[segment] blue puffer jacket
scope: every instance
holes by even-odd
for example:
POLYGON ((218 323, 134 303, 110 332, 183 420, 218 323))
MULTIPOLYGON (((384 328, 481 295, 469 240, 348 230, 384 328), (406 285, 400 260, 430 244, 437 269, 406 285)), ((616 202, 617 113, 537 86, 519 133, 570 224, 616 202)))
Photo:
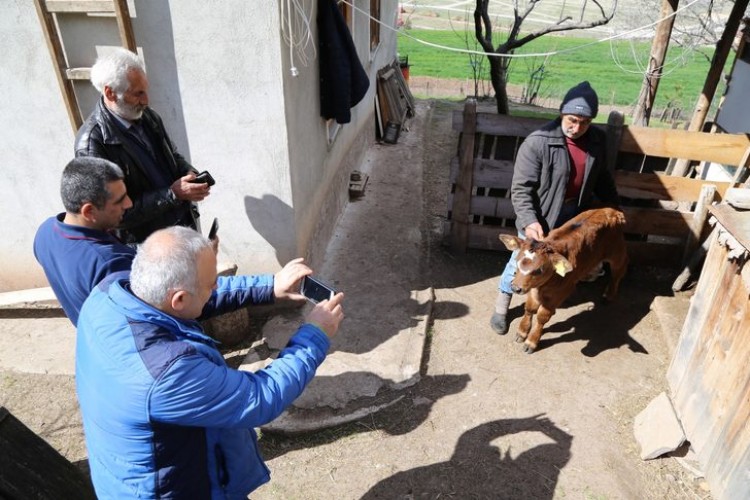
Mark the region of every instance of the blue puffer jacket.
MULTIPOLYGON (((300 394, 324 359, 330 344, 326 335, 314 325, 304 324, 274 362, 261 372, 249 373, 230 369, 210 338, 204 335, 197 322, 178 320, 142 302, 129 291, 129 271, 110 275, 98 285, 84 304, 78 322, 76 362, 76 381, 93 482, 99 499, 148 498, 203 498, 226 499, 245 498, 251 491, 269 480, 269 472, 258 451, 254 428, 273 420, 300 394)), ((204 309, 204 317, 252 303, 269 303, 273 301, 273 276, 219 277, 218 287, 204 309)))

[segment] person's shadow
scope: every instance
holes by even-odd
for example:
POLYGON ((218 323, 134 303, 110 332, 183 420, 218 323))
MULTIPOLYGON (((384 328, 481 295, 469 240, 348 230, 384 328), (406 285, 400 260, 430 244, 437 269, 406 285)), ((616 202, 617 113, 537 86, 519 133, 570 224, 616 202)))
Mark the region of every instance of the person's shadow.
POLYGON ((541 500, 553 498, 559 474, 570 458, 572 437, 540 414, 529 418, 496 420, 471 429, 462 435, 450 460, 401 472, 378 483, 364 495, 363 499, 420 498, 438 498, 443 496, 453 498, 530 499, 541 500), (541 433, 536 436, 527 436, 541 443, 526 450, 513 457, 514 448, 506 441, 512 442, 522 436, 513 436, 524 432, 541 433))
POLYGON ((274 249, 278 263, 282 266, 297 256, 293 249, 297 247, 293 235, 288 231, 283 231, 279 228, 294 227, 294 210, 286 203, 274 195, 265 194, 260 199, 249 195, 245 196, 244 201, 245 211, 249 222, 262 238, 274 249))

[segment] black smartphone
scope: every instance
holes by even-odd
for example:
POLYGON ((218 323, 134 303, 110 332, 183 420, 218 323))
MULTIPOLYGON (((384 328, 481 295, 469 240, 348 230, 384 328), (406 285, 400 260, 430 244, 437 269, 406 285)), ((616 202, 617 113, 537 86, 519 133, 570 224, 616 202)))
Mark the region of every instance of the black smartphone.
POLYGON ((214 218, 208 234, 208 239, 210 240, 214 240, 218 231, 219 227, 218 218, 214 218))
POLYGON ((206 183, 210 186, 212 186, 216 183, 214 179, 208 171, 204 171, 196 175, 194 179, 189 182, 194 183, 206 183))
POLYGON ((311 302, 315 304, 324 300, 331 300, 337 292, 334 288, 316 278, 307 275, 302 281, 300 289, 300 293, 306 297, 311 302))

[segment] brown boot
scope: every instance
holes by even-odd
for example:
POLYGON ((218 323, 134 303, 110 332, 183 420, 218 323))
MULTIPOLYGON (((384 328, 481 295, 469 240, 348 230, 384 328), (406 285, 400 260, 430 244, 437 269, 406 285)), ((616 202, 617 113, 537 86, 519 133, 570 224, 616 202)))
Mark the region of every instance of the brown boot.
POLYGON ((507 319, 508 311, 512 295, 501 291, 499 291, 496 299, 495 310, 491 318, 490 324, 493 330, 500 335, 504 335, 508 332, 509 326, 507 319))

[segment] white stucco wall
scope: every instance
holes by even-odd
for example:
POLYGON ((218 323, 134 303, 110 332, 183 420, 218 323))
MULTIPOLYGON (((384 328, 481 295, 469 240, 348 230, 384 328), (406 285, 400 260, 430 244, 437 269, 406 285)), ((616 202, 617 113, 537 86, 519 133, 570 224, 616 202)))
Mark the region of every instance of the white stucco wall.
POLYGON ((275 8, 260 8, 256 2, 206 2, 202 0, 175 0, 170 2, 177 75, 192 163, 199 169, 209 169, 217 181, 211 195, 201 206, 203 225, 207 228, 214 216, 220 219, 221 257, 238 263, 241 272, 273 271, 279 267, 276 249, 294 245, 295 226, 291 208, 292 204, 280 54, 278 12, 275 8))
POLYGON ((47 217, 62 210, 59 192, 60 170, 72 156, 73 134, 55 76, 33 2, 25 0, 7 0, 0 2, 0 46, 3 52, 0 68, 0 121, 3 125, 0 135, 0 170, 4 179, 0 184, 0 227, 4 236, 0 239, 0 254, 4 263, 0 267, 0 291, 46 285, 43 273, 33 256, 32 243, 36 227, 47 217))
MULTIPOLYGON (((395 55, 395 35, 381 29, 381 46, 370 61, 369 28, 366 16, 354 11, 354 38, 373 84, 367 96, 352 112, 352 122, 343 127, 332 145, 328 144, 325 122, 319 116, 317 58, 307 68, 297 64, 301 75, 293 79, 289 73, 288 49, 280 38, 278 4, 261 9, 256 2, 206 2, 202 0, 173 0, 166 2, 135 0, 134 31, 149 74, 151 106, 161 114, 177 147, 199 169, 209 169, 218 182, 201 208, 204 229, 215 216, 221 220, 221 259, 237 262, 241 272, 271 272, 294 256, 321 252, 345 202, 348 174, 373 139, 374 73, 395 55)), ((17 0, 0 3, 0 39, 6 55, 0 69, 1 120, 14 125, 0 135, 0 164, 6 180, 0 184, 0 224, 6 231, 0 245, 5 264, 0 274, 0 291, 46 285, 43 274, 33 257, 32 242, 36 228, 45 218, 63 210, 58 191, 60 171, 72 157, 73 135, 39 22, 31 2, 17 0)), ((76 15, 63 23, 63 34, 72 65, 88 66, 116 40, 111 19, 90 19, 76 15)), ((86 116, 97 95, 84 83, 76 87, 86 116)), ((395 18, 396 0, 383 1, 383 18, 395 18)), ((357 0, 356 6, 369 10, 369 0, 357 0)), ((309 8, 318 1, 302 1, 309 8)))
MULTIPOLYGON (((335 223, 348 198, 348 177, 350 172, 358 167, 366 147, 375 141, 374 100, 377 70, 394 60, 396 51, 396 37, 393 31, 381 26, 381 44, 374 52, 370 53, 369 0, 355 0, 352 15, 352 36, 364 69, 370 76, 371 85, 365 97, 352 110, 351 122, 340 127, 333 143, 329 145, 326 123, 320 116, 318 58, 305 68, 296 60, 295 65, 299 70, 299 77, 291 77, 288 48, 283 44, 282 53, 287 124, 288 128, 290 165, 297 230, 297 245, 300 254, 310 258, 312 265, 319 262, 335 223)), ((384 0, 381 5, 381 20, 391 26, 395 26, 397 0, 384 0)), ((315 23, 317 12, 315 7, 311 16, 314 38, 318 39, 315 23)), ((304 0, 303 4, 307 10, 317 4, 317 0, 304 0)))

